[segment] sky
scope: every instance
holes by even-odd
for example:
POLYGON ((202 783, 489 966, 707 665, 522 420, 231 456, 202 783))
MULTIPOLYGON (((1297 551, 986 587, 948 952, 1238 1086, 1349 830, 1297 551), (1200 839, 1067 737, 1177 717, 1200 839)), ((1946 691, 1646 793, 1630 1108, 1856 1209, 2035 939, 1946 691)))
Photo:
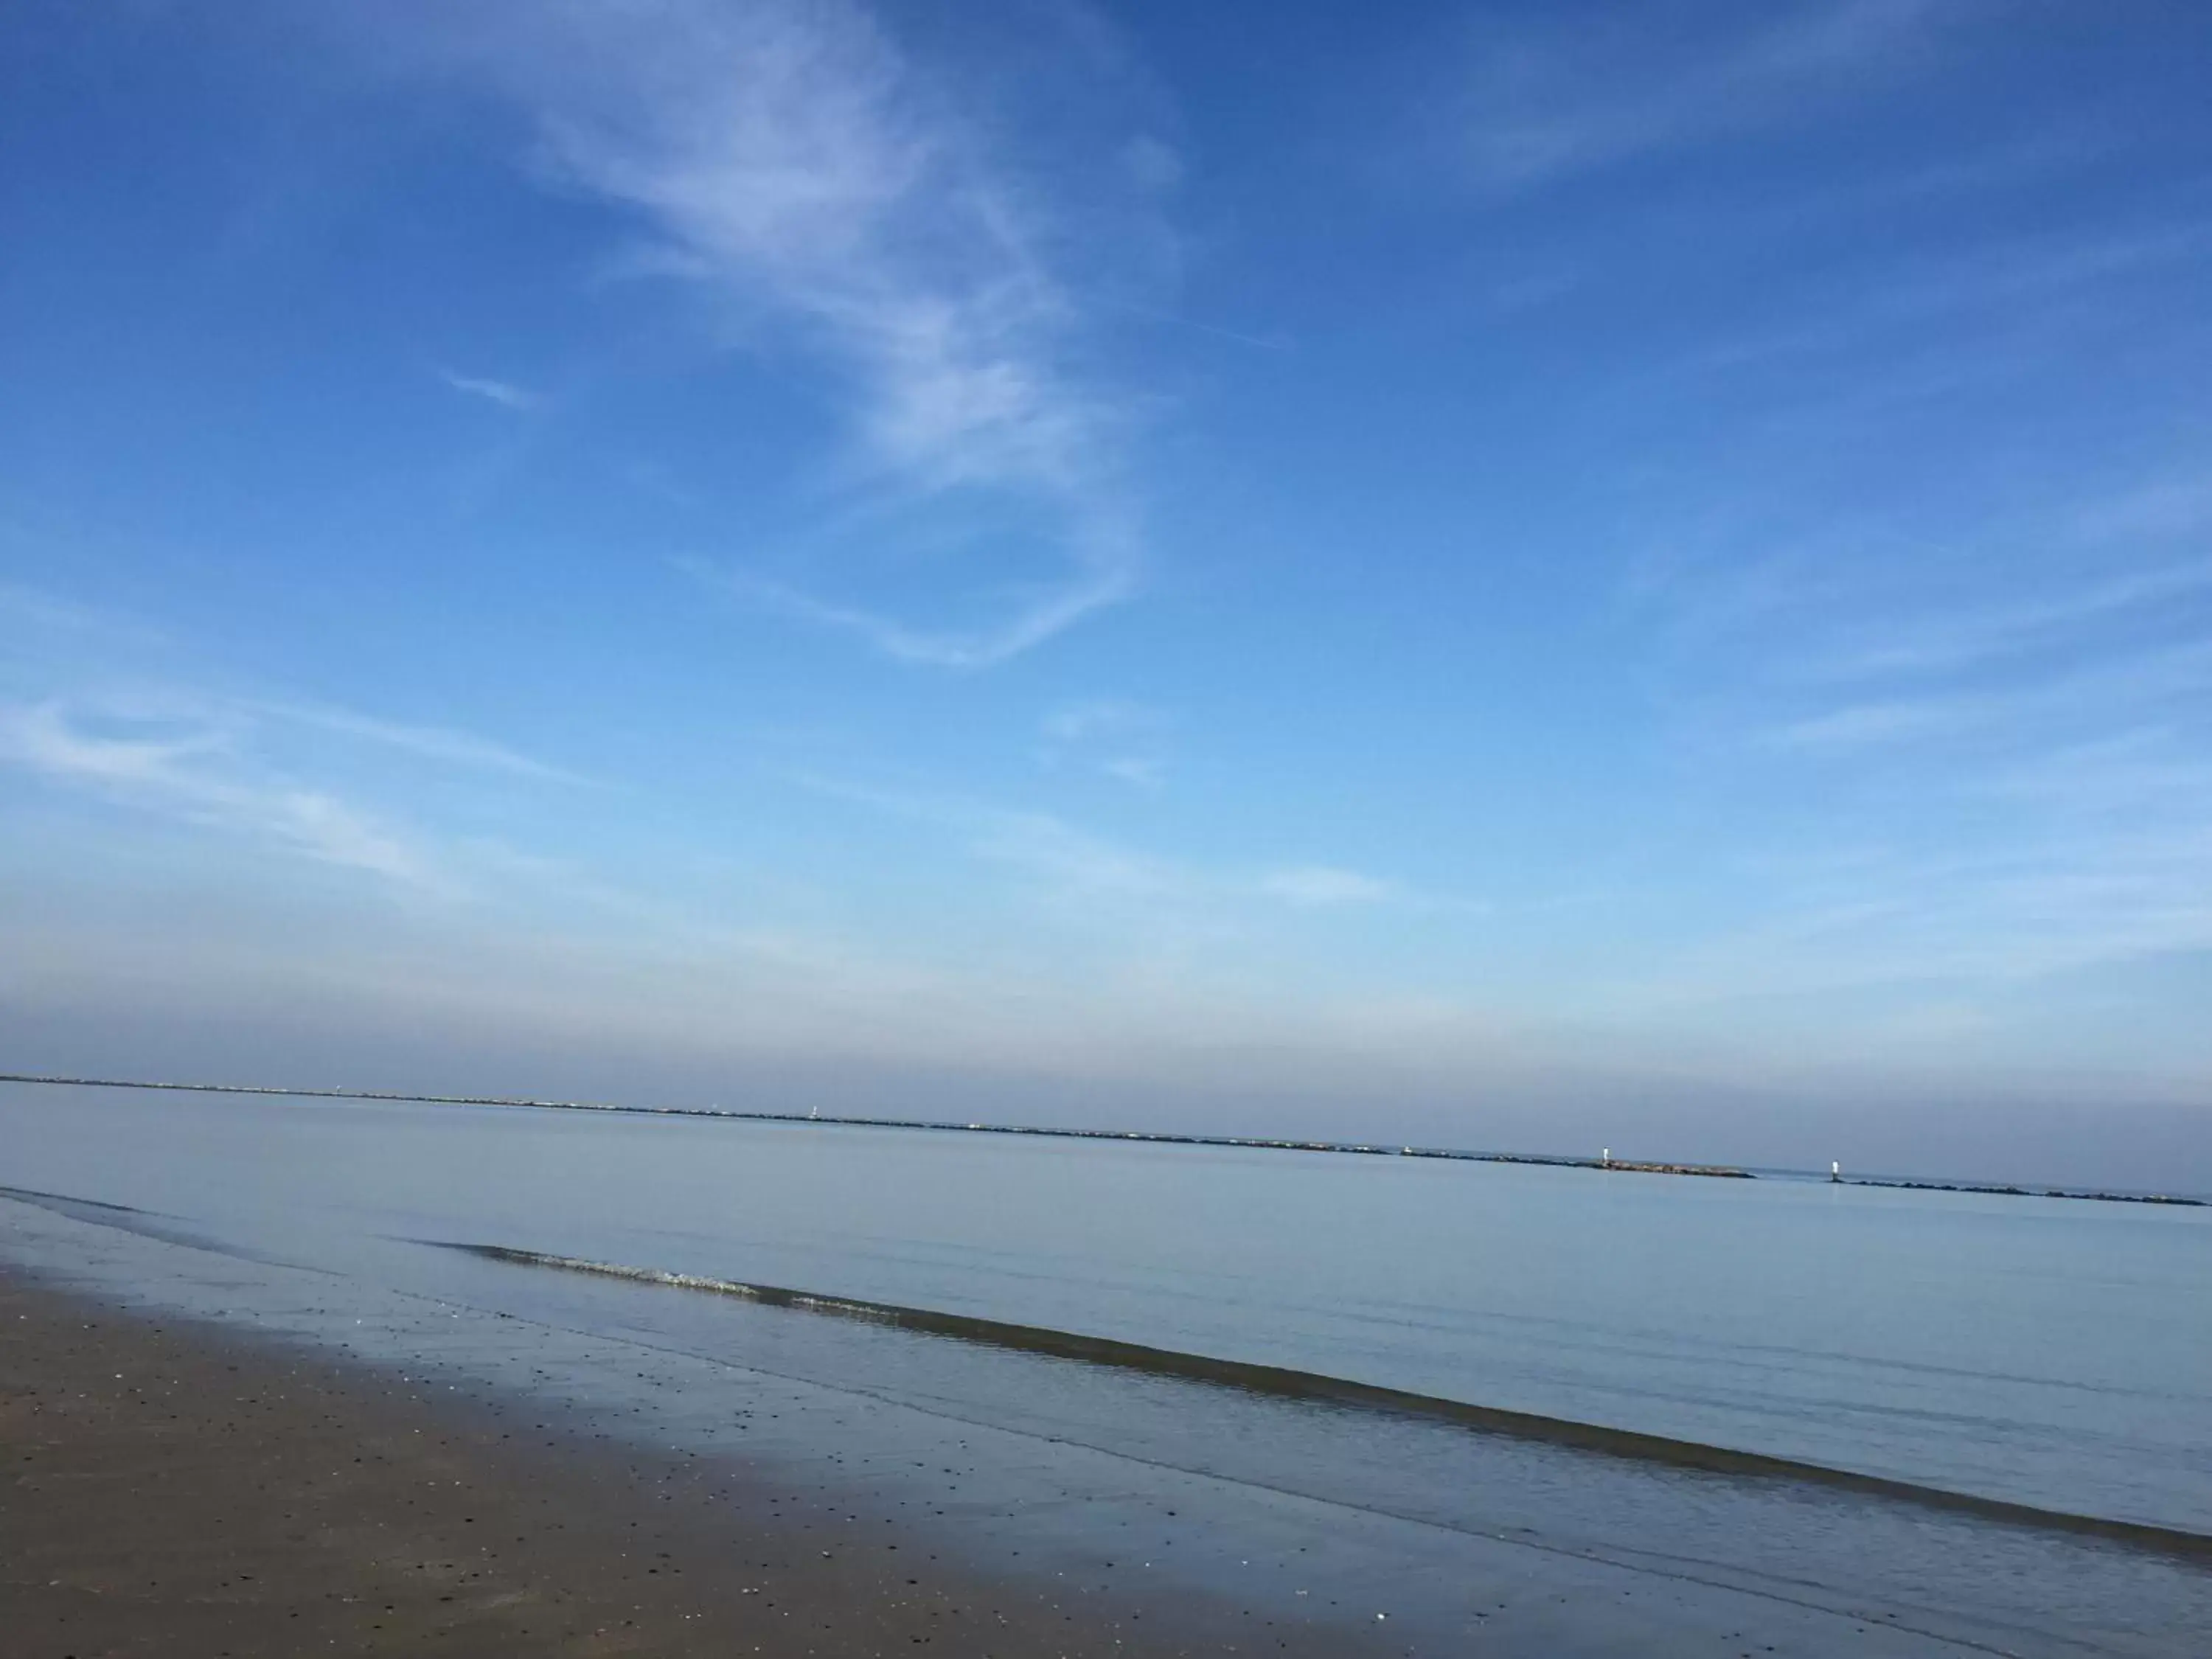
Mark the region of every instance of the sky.
POLYGON ((1186 1128, 2212 1188, 2212 199, 2211 11, 2038 0, 1724 0, 1383 5, 811 0, 16 1, 0 48, 0 1038, 15 1068, 1186 1128))

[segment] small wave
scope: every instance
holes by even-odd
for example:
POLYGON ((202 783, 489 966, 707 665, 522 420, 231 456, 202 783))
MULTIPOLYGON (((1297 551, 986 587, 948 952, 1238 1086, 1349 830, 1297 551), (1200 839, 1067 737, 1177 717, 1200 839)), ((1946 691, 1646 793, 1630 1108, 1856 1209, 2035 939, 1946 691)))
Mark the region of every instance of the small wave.
POLYGON ((163 1243, 261 1265, 295 1267, 301 1266, 231 1245, 202 1231, 180 1224, 184 1218, 123 1204, 0 1185, 0 1200, 26 1204, 85 1224, 107 1228, 163 1243))
POLYGON ((1764 1454, 1431 1395, 1290 1368, 1213 1357, 1048 1328, 701 1275, 604 1262, 494 1244, 422 1239, 423 1243, 496 1261, 594 1275, 665 1288, 708 1293, 1029 1354, 1164 1376, 1311 1404, 1413 1417, 1620 1459, 1728 1477, 1795 1482, 1943 1510, 2007 1525, 2093 1537, 2193 1561, 2212 1560, 2212 1534, 2064 1511, 1764 1454))
POLYGON ((0 1186, 0 1198, 11 1199, 65 1213, 76 1210, 136 1216, 155 1215, 161 1212, 148 1212, 131 1206, 7 1186, 0 1186))

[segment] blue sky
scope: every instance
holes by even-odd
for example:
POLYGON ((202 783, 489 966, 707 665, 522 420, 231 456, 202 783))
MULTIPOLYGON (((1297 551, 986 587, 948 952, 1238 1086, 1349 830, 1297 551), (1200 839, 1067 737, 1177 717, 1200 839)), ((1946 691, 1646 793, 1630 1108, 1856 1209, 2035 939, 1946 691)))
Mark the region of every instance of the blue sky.
POLYGON ((592 0, 294 6, 30 0, 0 44, 0 1021, 24 1063, 859 1105, 1576 1147, 1592 1136, 1661 1154, 1984 1168, 2013 1155, 2057 1172, 2212 1173, 2212 121, 2201 94, 2212 15, 2021 0, 1264 7, 592 0))

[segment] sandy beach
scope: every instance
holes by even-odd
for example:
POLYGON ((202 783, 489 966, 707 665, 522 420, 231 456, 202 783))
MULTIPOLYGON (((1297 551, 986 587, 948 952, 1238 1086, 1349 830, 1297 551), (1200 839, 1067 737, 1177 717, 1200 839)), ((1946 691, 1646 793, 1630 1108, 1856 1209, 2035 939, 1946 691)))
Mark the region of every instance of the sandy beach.
POLYGON ((10 1273, 0 1276, 0 1628, 21 1659, 92 1659, 92 1655, 271 1656, 311 1652, 480 1655, 881 1655, 932 1645, 968 1656, 1394 1652, 1363 1631, 1265 1628, 1229 1604, 1103 1602, 1066 1586, 962 1571, 909 1533, 893 1537, 729 1462, 653 1456, 549 1428, 527 1407, 433 1401, 399 1380, 186 1322, 118 1310, 10 1273))

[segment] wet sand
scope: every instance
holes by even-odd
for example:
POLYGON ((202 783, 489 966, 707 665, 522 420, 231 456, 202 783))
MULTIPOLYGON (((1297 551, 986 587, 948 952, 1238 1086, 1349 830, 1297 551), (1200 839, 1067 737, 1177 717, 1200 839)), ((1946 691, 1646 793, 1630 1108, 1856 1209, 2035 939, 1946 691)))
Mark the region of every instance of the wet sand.
POLYGON ((400 1380, 204 1326, 110 1308, 0 1272, 0 1626, 7 1654, 29 1659, 103 1655, 240 1656, 317 1652, 448 1655, 882 1655, 933 1645, 964 1655, 1337 1654, 1401 1650, 1361 1630, 1268 1628, 1261 1637, 1237 1607, 1192 1599, 1144 1607, 1094 1605, 1055 1583, 975 1574, 939 1559, 925 1537, 880 1535, 738 1462, 649 1455, 599 1444, 536 1422, 532 1408, 431 1401, 400 1380))

